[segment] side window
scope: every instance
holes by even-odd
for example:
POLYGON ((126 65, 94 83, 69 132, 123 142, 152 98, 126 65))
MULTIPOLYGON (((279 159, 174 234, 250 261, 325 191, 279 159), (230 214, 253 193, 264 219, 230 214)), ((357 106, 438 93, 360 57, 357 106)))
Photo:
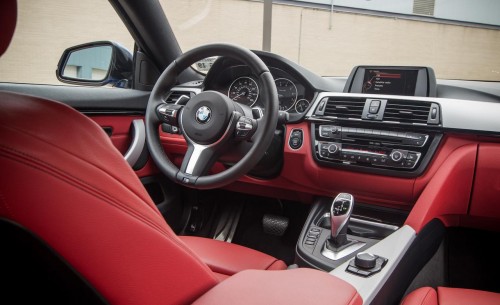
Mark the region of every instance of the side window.
MULTIPOLYGON (((29 0, 18 0, 18 14, 16 30, 12 41, 7 51, 0 59, 0 82, 64 85, 56 76, 56 70, 59 59, 66 49, 73 46, 96 41, 111 41, 133 52, 134 42, 125 26, 108 1, 96 0, 35 1, 29 0)), ((106 63, 97 63, 90 72, 79 67, 78 58, 74 58, 65 72, 69 75, 88 77, 94 79, 102 78, 106 63)), ((83 57, 92 54, 82 54, 83 57)))

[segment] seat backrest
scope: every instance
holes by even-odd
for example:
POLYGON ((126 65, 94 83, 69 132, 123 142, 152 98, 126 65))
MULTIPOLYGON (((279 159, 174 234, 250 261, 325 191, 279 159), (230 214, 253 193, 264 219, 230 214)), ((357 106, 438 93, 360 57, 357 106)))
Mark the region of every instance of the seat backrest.
MULTIPOLYGON (((217 283, 211 271, 197 256, 182 243, 166 223, 135 174, 100 127, 82 114, 63 104, 34 97, 0 91, 0 216, 4 229, 0 234, 14 234, 13 226, 30 235, 33 248, 38 241, 59 257, 107 301, 114 304, 174 304, 191 302, 217 283)), ((0 4, 1 19, 0 45, 5 51, 11 38, 16 18, 16 1, 2 0, 0 4)))
POLYGON ((191 301, 217 283, 206 265, 179 240, 164 220, 135 174, 98 125, 66 105, 33 97, 0 92, 0 217, 10 220, 37 236, 62 257, 111 303, 126 304, 156 304, 161 300, 177 303, 191 301))

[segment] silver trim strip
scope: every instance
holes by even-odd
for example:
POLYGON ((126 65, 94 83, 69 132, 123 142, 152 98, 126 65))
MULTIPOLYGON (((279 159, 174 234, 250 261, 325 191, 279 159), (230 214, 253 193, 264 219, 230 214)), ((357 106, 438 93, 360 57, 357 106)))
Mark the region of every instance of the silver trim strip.
POLYGON ((172 91, 187 92, 191 92, 195 94, 196 95, 202 92, 202 89, 198 88, 184 87, 173 87, 173 88, 169 90, 172 91))
POLYGON ((350 219, 351 224, 352 223, 357 223, 370 225, 374 227, 380 227, 378 228, 388 229, 394 231, 398 230, 399 228, 398 226, 381 223, 352 217, 350 219))
MULTIPOLYGON (((375 95, 347 93, 326 92, 322 92, 317 95, 315 100, 306 115, 306 119, 313 121, 328 119, 324 117, 315 117, 314 112, 321 100, 326 97, 348 97, 386 99, 396 100, 423 101, 439 104, 441 109, 442 127, 452 129, 491 132, 500 133, 500 125, 498 115, 500 112, 500 103, 442 98, 416 97, 410 96, 382 95, 375 95)), ((377 123, 393 125, 398 123, 383 122, 377 121, 377 123)), ((439 126, 437 125, 428 125, 431 126, 439 126)), ((362 120, 367 122, 370 120, 362 120)))
POLYGON ((146 141, 145 125, 143 119, 137 119, 132 121, 132 131, 133 137, 132 142, 130 146, 124 156, 124 158, 131 167, 135 165, 140 157, 142 152, 144 149, 146 141))
POLYGON ((345 248, 337 252, 331 250, 326 247, 326 243, 325 243, 321 252, 322 255, 327 258, 335 261, 343 258, 355 252, 364 246, 366 243, 355 240, 349 240, 353 243, 345 248))
POLYGON ((401 260, 404 255, 416 237, 416 233, 412 227, 405 225, 390 235, 371 247, 364 251, 387 258, 388 261, 384 268, 379 272, 367 278, 362 277, 346 272, 349 261, 344 263, 330 272, 330 274, 344 280, 353 285, 362 298, 363 300, 363 304, 370 304, 387 280, 401 260))
MULTIPOLYGON (((358 218, 353 214, 350 218, 350 223, 357 223, 369 225, 375 227, 386 229, 394 231, 398 230, 400 228, 397 226, 383 223, 379 222, 362 219, 358 218)), ((324 221, 325 218, 329 220, 330 220, 330 212, 325 212, 314 225, 322 227, 321 226, 320 224, 324 221)))

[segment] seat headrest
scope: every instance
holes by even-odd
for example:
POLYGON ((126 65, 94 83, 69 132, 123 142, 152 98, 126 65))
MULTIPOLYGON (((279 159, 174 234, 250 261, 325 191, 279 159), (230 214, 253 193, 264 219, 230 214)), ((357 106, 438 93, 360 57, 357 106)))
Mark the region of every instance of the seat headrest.
POLYGON ((17 0, 1 0, 0 3, 0 57, 6 51, 11 41, 16 26, 17 16, 17 0))

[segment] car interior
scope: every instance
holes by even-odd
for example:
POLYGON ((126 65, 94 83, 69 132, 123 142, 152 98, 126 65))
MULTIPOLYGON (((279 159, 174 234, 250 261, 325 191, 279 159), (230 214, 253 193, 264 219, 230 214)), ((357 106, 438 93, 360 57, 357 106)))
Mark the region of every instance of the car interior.
MULTIPOLYGON (((500 304, 500 270, 495 245, 500 238, 500 83, 437 79, 433 66, 366 65, 361 59, 346 78, 320 76, 296 62, 272 52, 251 49, 232 43, 212 43, 182 51, 158 0, 108 0, 135 40, 133 53, 113 41, 95 41, 68 47, 61 55, 55 74, 63 86, 0 81, 0 217, 2 304, 46 303, 51 304, 294 304, 367 305, 500 304), (103 78, 79 78, 75 65, 92 54, 105 54, 103 78), (209 58, 214 58, 206 75, 195 70, 209 58)), ((17 0, 0 1, 0 60, 19 31, 17 0)))

